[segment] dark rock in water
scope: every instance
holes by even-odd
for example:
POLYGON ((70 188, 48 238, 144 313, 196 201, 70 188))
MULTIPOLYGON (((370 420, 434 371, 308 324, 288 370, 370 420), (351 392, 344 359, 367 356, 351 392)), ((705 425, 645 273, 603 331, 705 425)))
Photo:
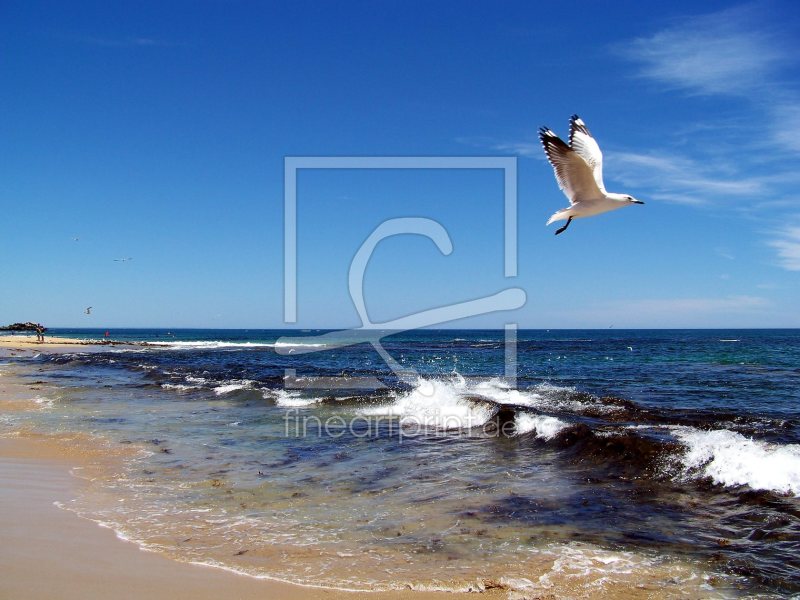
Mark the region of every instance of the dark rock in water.
MULTIPOLYGON (((515 421, 516 417, 516 408, 509 406, 501 405, 493 417, 482 426, 483 432, 487 435, 493 436, 498 435, 501 437, 509 437, 515 435, 516 431, 515 421)), ((481 404, 486 402, 480 400, 477 401, 473 400, 473 404, 481 404)))
POLYGON ((506 407, 502 406, 498 411, 495 416, 496 422, 498 427, 501 432, 506 430, 507 424, 514 421, 516 415, 516 411, 511 408, 506 407))
POLYGON ((664 457, 676 454, 679 449, 679 444, 657 439, 631 432, 604 436, 597 435, 591 428, 584 424, 577 424, 564 430, 557 435, 553 442, 568 457, 573 461, 583 463, 588 462, 612 472, 618 476, 635 476, 644 474, 656 478, 662 476, 661 469, 664 457))

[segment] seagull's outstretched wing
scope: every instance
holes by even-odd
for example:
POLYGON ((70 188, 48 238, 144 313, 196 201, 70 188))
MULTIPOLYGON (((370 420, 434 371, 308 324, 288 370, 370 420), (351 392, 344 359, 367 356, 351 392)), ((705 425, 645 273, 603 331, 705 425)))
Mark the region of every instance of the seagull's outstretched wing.
POLYGON ((549 161, 554 169, 556 178, 559 186, 573 205, 578 197, 587 198, 595 198, 602 195, 588 163, 575 151, 571 148, 552 131, 548 128, 542 127, 539 132, 539 136, 549 161))
POLYGON ((588 164, 592 171, 593 176, 600 191, 605 193, 602 171, 603 165, 603 156, 598 144, 591 134, 583 120, 577 115, 572 115, 570 119, 569 140, 569 146, 573 150, 588 164))

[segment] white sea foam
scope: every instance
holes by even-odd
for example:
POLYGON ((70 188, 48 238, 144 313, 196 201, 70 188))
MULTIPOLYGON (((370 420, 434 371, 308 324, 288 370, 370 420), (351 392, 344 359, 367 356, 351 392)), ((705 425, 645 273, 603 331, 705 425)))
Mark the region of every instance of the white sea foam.
MULTIPOLYGON (((387 416, 398 417, 403 425, 415 425, 438 429, 464 429, 484 425, 495 413, 491 405, 484 405, 474 400, 484 399, 496 404, 520 406, 546 410, 556 408, 565 408, 565 401, 553 399, 554 393, 568 391, 572 389, 543 384, 531 390, 520 391, 512 388, 501 378, 468 380, 456 373, 446 380, 420 378, 412 391, 405 393, 394 393, 394 403, 376 407, 363 408, 359 413, 369 416, 387 416)), ((522 433, 537 430, 537 438, 550 439, 569 424, 554 417, 543 415, 531 415, 520 413, 517 417, 517 432, 522 433)), ((575 402, 566 402, 570 404, 582 405, 575 402)))
POLYGON ((493 411, 490 407, 477 404, 468 400, 469 386, 463 377, 458 376, 452 381, 436 380, 420 378, 412 391, 403 393, 396 393, 394 402, 387 405, 362 409, 360 413, 367 416, 388 416, 400 418, 401 425, 447 430, 456 429, 464 429, 484 425, 493 415, 493 411))
POLYGON ((214 387, 215 394, 222 395, 235 391, 243 389, 251 389, 254 382, 251 380, 244 379, 242 380, 234 380, 222 385, 214 387))
POLYGON ((564 429, 570 424, 555 417, 544 415, 536 415, 525 413, 521 413, 516 416, 515 422, 517 435, 519 435, 534 431, 536 437, 547 441, 553 439, 564 429))
POLYGON ((33 397, 34 402, 43 408, 52 408, 56 401, 57 400, 53 399, 40 396, 33 397))
POLYGON ((297 342, 299 343, 281 342, 279 341, 274 344, 274 348, 291 348, 296 347, 300 348, 307 347, 324 347, 328 345, 324 343, 317 343, 297 342))
POLYGON ((670 427, 675 436, 686 446, 687 450, 682 459, 687 477, 707 477, 716 483, 726 486, 746 485, 757 490, 767 490, 800 496, 800 444, 780 445, 752 439, 727 429, 706 431, 684 426, 670 427))
POLYGON ((165 383, 160 385, 164 389, 171 389, 181 391, 185 391, 197 389, 201 389, 201 386, 184 384, 175 384, 165 383))
POLYGON ((551 410, 556 410, 580 413, 590 406, 594 411, 607 413, 620 410, 620 407, 608 404, 594 403, 588 405, 584 402, 570 399, 565 393, 573 393, 577 390, 573 387, 558 386, 548 383, 541 383, 532 388, 521 390, 512 388, 503 380, 499 378, 476 381, 468 386, 468 391, 471 395, 485 398, 499 404, 522 406, 544 411, 551 410))
POLYGON ((273 397, 277 406, 288 408, 301 408, 313 405, 321 401, 323 398, 315 397, 310 398, 301 396, 299 391, 288 391, 281 389, 265 391, 265 396, 273 397))
POLYGON ((171 341, 167 342, 147 342, 149 346, 155 346, 160 348, 177 350, 194 349, 212 349, 235 348, 272 348, 276 344, 267 343, 245 342, 207 341, 171 341))

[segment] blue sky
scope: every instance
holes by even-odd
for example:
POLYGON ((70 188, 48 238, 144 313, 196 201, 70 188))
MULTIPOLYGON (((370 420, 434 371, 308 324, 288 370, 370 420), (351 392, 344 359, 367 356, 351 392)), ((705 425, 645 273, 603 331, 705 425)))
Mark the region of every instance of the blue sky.
POLYGON ((51 3, 6 1, 0 8, 0 321, 38 320, 50 326, 279 327, 283 325, 283 157, 333 155, 518 156, 519 276, 506 280, 502 267, 502 177, 499 171, 302 171, 298 180, 298 327, 344 327, 360 325, 347 291, 349 260, 372 230, 387 217, 419 216, 437 219, 448 229, 455 250, 443 257, 428 239, 407 235, 381 243, 367 270, 365 293, 372 321, 384 321, 436 306, 485 296, 511 286, 525 289, 528 303, 513 313, 486 315, 450 325, 491 328, 512 320, 524 327, 798 327, 800 281, 800 11, 793 2, 674 2, 660 9, 646 3, 416 2, 223 2, 51 3), (604 150, 606 186, 641 198, 647 204, 576 222, 558 238, 543 223, 566 203, 536 140, 537 127, 546 124, 565 137, 570 114, 581 114, 604 150))

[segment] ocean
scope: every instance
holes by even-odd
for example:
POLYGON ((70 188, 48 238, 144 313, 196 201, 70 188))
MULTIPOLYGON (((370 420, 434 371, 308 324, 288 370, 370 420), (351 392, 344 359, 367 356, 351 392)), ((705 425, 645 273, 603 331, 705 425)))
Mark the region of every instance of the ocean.
MULTIPOLYGON (((657 595, 665 597, 783 597, 800 593, 800 330, 620 330, 520 330, 516 336, 516 379, 506 377, 504 331, 428 330, 386 335, 381 346, 403 370, 399 376, 370 344, 337 345, 314 330, 110 330, 112 340, 146 342, 148 346, 85 347, 87 351, 4 356, 0 369, 20 376, 36 390, 38 410, 4 414, 0 430, 81 435, 111 449, 126 448, 121 467, 91 474, 91 491, 66 507, 116 530, 120 536, 177 559, 215 565, 246 574, 317 586, 350 589, 441 589, 470 592, 499 587, 521 593, 581 596, 657 595)), ((59 329, 47 335, 100 339, 104 330, 59 329)))

